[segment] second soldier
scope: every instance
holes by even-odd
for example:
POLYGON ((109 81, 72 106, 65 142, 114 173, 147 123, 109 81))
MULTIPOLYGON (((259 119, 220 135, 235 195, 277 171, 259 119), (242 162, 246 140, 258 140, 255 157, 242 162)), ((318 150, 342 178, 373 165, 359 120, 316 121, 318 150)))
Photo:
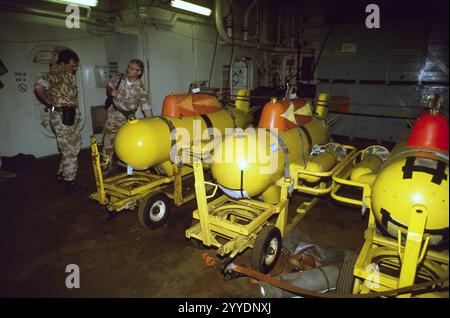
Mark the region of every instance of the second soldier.
POLYGON ((117 132, 122 125, 127 121, 129 116, 135 114, 140 105, 146 119, 153 116, 152 110, 149 101, 149 95, 147 89, 140 79, 144 71, 144 66, 142 61, 138 59, 132 59, 128 64, 125 74, 116 76, 112 78, 107 87, 107 95, 112 97, 112 103, 109 107, 107 113, 107 119, 104 126, 103 135, 103 154, 104 158, 109 157, 109 163, 103 167, 103 176, 109 175, 112 169, 112 165, 114 152, 114 139, 117 132))

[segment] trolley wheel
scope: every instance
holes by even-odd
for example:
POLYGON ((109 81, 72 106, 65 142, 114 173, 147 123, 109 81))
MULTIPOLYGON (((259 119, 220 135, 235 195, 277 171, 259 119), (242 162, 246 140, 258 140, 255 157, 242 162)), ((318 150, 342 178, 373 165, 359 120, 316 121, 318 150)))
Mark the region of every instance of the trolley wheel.
POLYGON ((138 213, 138 220, 140 224, 144 227, 151 229, 155 229, 163 225, 167 222, 169 216, 171 203, 170 199, 166 195, 162 193, 152 193, 145 197, 139 206, 138 213))
MULTIPOLYGON (((193 238, 191 238, 190 241, 193 247, 197 249, 204 250, 208 249, 207 248, 207 246, 203 245, 203 242, 197 239, 193 238)), ((192 227, 198 224, 200 222, 197 220, 193 220, 191 224, 191 228, 192 227)))
POLYGON ((282 244, 281 233, 279 229, 273 225, 270 225, 263 228, 259 233, 255 241, 252 253, 251 262, 251 267, 265 274, 270 272, 275 265, 280 255, 282 244))
POLYGON ((345 257, 341 268, 339 274, 336 287, 336 294, 351 294, 353 291, 353 287, 355 279, 353 273, 354 268, 358 255, 353 252, 348 252, 345 257))

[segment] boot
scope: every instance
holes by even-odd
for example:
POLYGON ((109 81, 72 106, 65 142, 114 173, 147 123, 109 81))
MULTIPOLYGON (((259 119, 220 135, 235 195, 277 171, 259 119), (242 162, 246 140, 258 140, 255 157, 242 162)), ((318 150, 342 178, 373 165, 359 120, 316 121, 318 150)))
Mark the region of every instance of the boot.
POLYGON ((111 158, 108 163, 108 164, 103 163, 101 166, 101 170, 103 178, 107 178, 112 176, 113 173, 114 163, 111 158))
POLYGON ((15 176, 17 175, 13 172, 5 171, 0 169, 0 179, 9 179, 17 177, 15 176))
POLYGON ((101 170, 102 176, 103 178, 107 178, 110 177, 113 169, 113 155, 112 151, 107 151, 103 153, 102 154, 101 170), (108 163, 105 162, 108 161, 108 163))
POLYGON ((87 188, 82 186, 79 184, 74 180, 70 181, 65 181, 65 189, 66 193, 75 192, 85 192, 88 190, 87 188))
POLYGON ((110 164, 108 164, 107 167, 103 168, 101 172, 104 179, 110 177, 112 172, 112 165, 110 164))

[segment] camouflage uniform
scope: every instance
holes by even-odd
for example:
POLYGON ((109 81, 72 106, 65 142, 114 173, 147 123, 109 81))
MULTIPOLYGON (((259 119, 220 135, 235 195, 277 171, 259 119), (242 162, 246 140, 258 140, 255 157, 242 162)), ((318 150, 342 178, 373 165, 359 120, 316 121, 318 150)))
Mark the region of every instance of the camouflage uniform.
POLYGON ((56 110, 50 112, 50 123, 53 130, 55 132, 58 150, 61 154, 61 159, 58 171, 58 175, 62 175, 65 181, 70 181, 74 180, 76 175, 78 166, 77 159, 78 154, 81 148, 81 135, 79 130, 81 118, 79 112, 77 111, 74 124, 71 126, 64 125, 62 121, 62 112, 57 110, 57 108, 70 104, 78 105, 77 88, 75 75, 64 71, 63 68, 57 65, 46 74, 37 79, 37 83, 43 85, 46 89, 48 94, 53 97, 54 105, 56 110))
MULTIPOLYGON (((119 129, 128 119, 124 114, 116 109, 117 108, 123 111, 136 113, 139 104, 143 110, 149 110, 152 108, 149 104, 149 98, 147 90, 144 85, 139 79, 134 82, 128 82, 126 76, 124 75, 117 90, 119 94, 113 98, 114 105, 110 106, 107 113, 107 119, 104 126, 103 135, 103 154, 108 155, 111 159, 114 152, 114 139, 116 134, 119 129)), ((121 74, 110 80, 109 85, 111 88, 116 89, 115 88, 121 76, 121 74)))

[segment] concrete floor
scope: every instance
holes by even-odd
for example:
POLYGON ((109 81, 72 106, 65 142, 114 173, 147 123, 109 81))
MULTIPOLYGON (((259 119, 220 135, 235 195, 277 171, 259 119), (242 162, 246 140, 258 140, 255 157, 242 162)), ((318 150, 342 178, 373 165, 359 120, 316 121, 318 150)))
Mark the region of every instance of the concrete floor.
MULTIPOLYGON (((135 212, 124 212, 109 220, 108 215, 98 203, 89 201, 88 194, 65 194, 63 187, 55 182, 54 177, 59 158, 55 156, 36 161, 32 166, 20 171, 15 179, 0 181, 1 204, 0 247, 2 254, 0 265, 0 297, 222 297, 259 297, 258 287, 247 278, 239 278, 225 282, 218 269, 205 266, 202 259, 204 251, 196 249, 185 238, 184 233, 191 223, 191 214, 194 207, 193 202, 175 209, 167 225, 157 230, 148 230, 139 225, 135 212), (66 275, 65 269, 67 264, 76 264, 80 266, 81 285, 79 289, 67 289, 65 285, 66 275)), ((359 209, 339 206, 325 198, 309 213, 299 225, 302 231, 309 233, 315 242, 324 247, 335 247, 358 251, 363 241, 363 233, 367 221, 362 219, 359 209)), ((78 180, 93 192, 95 188, 88 150, 84 150, 80 154, 78 180)), ((234 261, 239 264, 249 265, 249 251, 234 261)), ((290 206, 293 211, 302 198, 295 194, 290 206)), ((211 249, 210 255, 215 255, 211 249)))

